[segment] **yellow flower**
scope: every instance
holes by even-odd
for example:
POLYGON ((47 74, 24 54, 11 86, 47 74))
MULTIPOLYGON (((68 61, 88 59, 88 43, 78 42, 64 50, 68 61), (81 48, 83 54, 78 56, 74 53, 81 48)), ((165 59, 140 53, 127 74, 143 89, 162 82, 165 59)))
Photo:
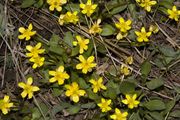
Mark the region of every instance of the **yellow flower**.
POLYGON ((104 87, 103 83, 102 85, 103 79, 101 76, 98 80, 91 79, 89 82, 92 84, 93 92, 96 93, 99 91, 100 91, 100 89, 106 90, 107 89, 105 85, 104 87))
POLYGON ((116 37, 117 40, 120 40, 127 36, 129 34, 125 33, 119 32, 116 37))
POLYGON ((147 42, 149 41, 148 37, 152 35, 150 34, 153 32, 146 32, 145 28, 143 26, 141 29, 141 32, 137 31, 135 31, 135 34, 138 36, 137 39, 138 42, 144 42, 142 41, 147 42))
POLYGON ((41 43, 37 43, 37 45, 33 47, 34 46, 28 45, 27 44, 26 49, 31 53, 26 53, 26 56, 29 57, 38 57, 40 53, 41 54, 45 52, 45 49, 40 49, 42 44, 41 43))
POLYGON ((36 67, 41 67, 44 63, 45 58, 44 57, 36 56, 38 57, 33 57, 29 59, 29 61, 34 63, 32 67, 34 69, 38 68, 36 67))
POLYGON ((90 29, 89 28, 89 32, 90 34, 94 34, 94 35, 98 33, 99 35, 102 31, 102 29, 101 29, 99 24, 101 23, 101 19, 98 19, 97 22, 96 21, 90 29))
POLYGON ((92 16, 90 15, 93 14, 97 6, 97 4, 92 4, 91 0, 87 0, 87 3, 85 4, 81 3, 80 6, 80 8, 84 9, 82 11, 83 14, 87 14, 88 17, 92 16))
POLYGON ((121 65, 120 72, 124 75, 126 76, 130 74, 131 72, 127 66, 123 65, 121 65))
POLYGON ((126 112, 122 112, 117 108, 115 108, 115 113, 109 117, 114 120, 127 120, 127 117, 128 113, 126 112))
POLYGON ((109 105, 111 104, 111 100, 109 98, 108 100, 103 98, 101 98, 101 103, 98 103, 98 105, 101 109, 102 112, 107 112, 111 110, 112 109, 109 105))
POLYGON ((132 22, 133 21, 129 20, 125 21, 124 18, 120 17, 122 18, 119 18, 119 23, 115 23, 115 25, 120 31, 121 32, 125 33, 132 28, 130 27, 132 26, 130 26, 132 22))
POLYGON ((77 41, 73 41, 73 45, 76 46, 77 46, 77 43, 79 45, 80 49, 79 50, 80 55, 81 54, 85 51, 83 50, 87 50, 88 49, 89 39, 85 39, 78 35, 76 37, 77 41))
POLYGON ((55 9, 60 12, 62 9, 61 5, 62 7, 62 5, 67 3, 67 0, 47 0, 47 2, 50 6, 49 9, 50 11, 54 11, 54 9, 55 9))
POLYGON ((5 95, 3 99, 0 99, 0 108, 3 114, 7 114, 8 112, 9 110, 10 112, 10 108, 13 107, 13 103, 10 103, 9 96, 5 95))
POLYGON ((151 6, 155 5, 157 2, 153 0, 136 0, 137 3, 147 11, 150 12, 151 10, 151 6))
POLYGON ((130 56, 126 58, 125 63, 131 65, 133 62, 133 58, 134 57, 130 56))
POLYGON ((31 37, 35 35, 36 33, 36 31, 32 31, 33 27, 31 23, 30 23, 27 29, 23 28, 25 27, 20 27, 19 30, 20 33, 23 33, 17 37, 20 39, 24 39, 27 40, 27 41, 31 39, 31 37))
POLYGON ((30 77, 27 79, 27 83, 19 82, 18 85, 19 87, 24 89, 22 93, 21 94, 22 98, 25 98, 28 94, 28 99, 31 99, 33 96, 34 92, 41 90, 38 88, 40 87, 34 86, 32 85, 33 81, 33 79, 34 78, 30 77))
POLYGON ((68 24, 66 23, 71 23, 75 24, 79 21, 79 17, 77 16, 78 12, 76 10, 75 12, 71 13, 73 12, 68 12, 65 14, 61 14, 59 18, 59 24, 62 25, 65 23, 68 24))
POLYGON ((137 107, 140 102, 141 101, 136 100, 137 96, 135 93, 133 96, 132 96, 128 94, 124 95, 126 96, 126 99, 122 100, 123 103, 129 106, 128 107, 128 108, 133 109, 135 107, 137 107))
POLYGON ((150 25, 149 30, 149 31, 154 33, 154 34, 158 33, 159 29, 157 25, 150 25))
POLYGON ((84 96, 86 92, 83 90, 79 89, 79 87, 77 83, 75 82, 74 82, 70 85, 65 85, 65 87, 67 90, 65 93, 66 96, 70 97, 70 99, 76 103, 79 101, 79 97, 82 96, 84 96))
POLYGON ((92 63, 94 62, 94 56, 92 56, 88 57, 87 61, 81 54, 79 57, 79 61, 82 62, 76 65, 76 69, 82 69, 82 73, 87 74, 88 70, 89 72, 93 70, 91 69, 96 66, 96 63, 92 63))
POLYGON ((49 82, 53 83, 57 81, 58 81, 59 86, 60 85, 64 84, 64 80, 67 79, 69 79, 70 76, 65 72, 67 71, 64 71, 64 66, 60 66, 55 70, 57 71, 49 71, 49 74, 53 76, 55 76, 50 79, 49 78, 49 82))
POLYGON ((169 15, 170 20, 171 19, 175 19, 173 20, 178 21, 180 13, 180 11, 179 9, 178 11, 176 6, 173 6, 171 11, 169 8, 167 11, 169 15))

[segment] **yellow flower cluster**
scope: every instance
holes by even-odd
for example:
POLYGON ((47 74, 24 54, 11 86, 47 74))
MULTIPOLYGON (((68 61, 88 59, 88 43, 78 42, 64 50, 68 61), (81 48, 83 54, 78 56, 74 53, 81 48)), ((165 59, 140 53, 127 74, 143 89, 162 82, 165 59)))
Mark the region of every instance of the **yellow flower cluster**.
POLYGON ((57 71, 49 71, 49 75, 53 76, 55 76, 50 79, 49 80, 50 83, 54 83, 54 82, 58 81, 59 86, 60 85, 64 84, 64 80, 67 79, 71 78, 70 77, 66 72, 65 70, 64 72, 64 66, 60 66, 55 70, 57 71))
MULTIPOLYGON (((125 95, 126 99, 123 99, 122 102, 123 103, 127 105, 128 105, 129 110, 130 109, 134 109, 133 108, 137 107, 140 102, 141 101, 136 100, 137 96, 136 94, 132 95, 127 94, 125 95)), ((101 103, 96 104, 101 108, 102 113, 103 112, 107 112, 113 109, 110 107, 112 101, 109 99, 107 99, 101 98, 101 103)), ((114 120, 126 120, 127 118, 128 113, 126 112, 122 112, 117 108, 115 108, 115 113, 109 117, 114 120)))
POLYGON ((75 82, 74 82, 70 85, 65 85, 65 87, 67 90, 65 93, 66 96, 70 97, 71 100, 77 103, 79 100, 79 96, 84 96, 86 92, 84 91, 86 90, 83 90, 79 89, 79 85, 75 82))
POLYGON ((135 33, 137 36, 137 41, 140 42, 148 42, 149 41, 148 37, 150 37, 152 33, 151 31, 147 32, 146 31, 144 26, 143 28, 142 26, 141 31, 135 31, 135 33))
POLYGON ((10 102, 9 97, 10 96, 5 95, 3 99, 0 99, 0 108, 3 114, 7 114, 10 110, 11 107, 13 107, 13 103, 10 102))
POLYGON ((78 41, 73 41, 73 45, 75 46, 79 45, 79 52, 80 54, 84 53, 85 52, 83 51, 88 49, 89 39, 85 39, 82 37, 78 35, 77 34, 76 39, 78 41))
POLYGON ((78 58, 81 63, 80 63, 76 65, 76 69, 79 69, 77 70, 82 69, 82 73, 87 74, 87 72, 91 72, 92 71, 92 67, 93 68, 98 64, 94 63, 94 56, 91 56, 86 59, 85 60, 84 56, 80 55, 78 58))
POLYGON ((72 12, 68 12, 65 14, 61 14, 59 18, 59 24, 61 25, 71 23, 75 24, 79 21, 79 17, 77 16, 78 12, 76 11, 72 12))
POLYGON ((29 61, 32 62, 33 62, 33 64, 32 68, 35 69, 38 67, 41 67, 44 63, 45 58, 40 56, 41 53, 42 55, 45 51, 45 49, 40 49, 42 45, 41 43, 37 43, 37 45, 33 47, 34 46, 28 45, 27 44, 26 49, 31 53, 26 53, 26 56, 30 58, 29 61))
POLYGON ((179 20, 180 13, 180 9, 179 11, 176 6, 173 6, 172 9, 168 9, 167 12, 169 14, 169 18, 171 19, 175 19, 173 20, 177 21, 179 20))
POLYGON ((32 31, 33 27, 31 23, 30 23, 27 29, 23 27, 21 27, 19 28, 19 32, 22 34, 17 37, 21 40, 25 39, 27 41, 31 39, 31 37, 35 35, 36 33, 36 31, 32 31))
POLYGON ((62 9, 61 5, 62 7, 62 5, 67 3, 67 0, 47 0, 47 3, 50 5, 49 8, 50 11, 54 11, 55 8, 59 13, 62 9))
POLYGON ((131 72, 128 67, 128 63, 130 66, 133 62, 133 58, 134 57, 130 56, 126 58, 125 62, 127 65, 122 64, 120 70, 120 71, 124 76, 128 76, 131 72))
POLYGON ((118 28, 120 30, 116 37, 118 40, 122 39, 127 36, 128 29, 129 31, 131 28, 131 26, 130 26, 132 22, 133 21, 129 20, 125 21, 124 18, 120 17, 119 19, 119 23, 115 23, 116 28, 118 28))
POLYGON ((101 19, 98 19, 97 22, 96 21, 90 29, 89 28, 89 33, 94 35, 99 34, 102 32, 102 29, 101 29, 99 24, 101 23, 101 19))
POLYGON ((93 92, 96 93, 99 91, 100 91, 100 89, 106 90, 107 89, 105 85, 104 87, 103 83, 102 85, 103 79, 101 76, 98 80, 91 79, 89 82, 92 84, 93 92))
POLYGON ((156 4, 158 3, 154 0, 136 0, 137 3, 147 11, 150 12, 151 11, 151 7, 156 4))
POLYGON ((26 83, 23 82, 19 82, 18 85, 20 88, 24 89, 22 93, 21 94, 22 98, 25 98, 27 95, 29 100, 30 99, 33 97, 34 92, 41 90, 38 88, 40 87, 34 86, 32 85, 33 81, 33 79, 34 78, 30 77, 28 78, 26 83))
POLYGON ((97 6, 97 4, 92 4, 92 1, 91 0, 87 0, 87 3, 85 4, 81 3, 80 6, 80 7, 82 10, 83 8, 82 13, 85 14, 89 17, 93 14, 97 6))

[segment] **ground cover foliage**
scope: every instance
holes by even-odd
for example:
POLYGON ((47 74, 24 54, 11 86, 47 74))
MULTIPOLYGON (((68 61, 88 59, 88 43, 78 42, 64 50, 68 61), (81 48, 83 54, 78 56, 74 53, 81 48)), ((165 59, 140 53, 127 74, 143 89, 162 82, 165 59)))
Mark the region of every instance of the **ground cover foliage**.
POLYGON ((5 120, 112 120, 180 120, 180 108, 179 104, 180 94, 180 14, 180 2, 176 0, 80 0, 2 0, 0 3, 0 83, 0 119, 5 120))

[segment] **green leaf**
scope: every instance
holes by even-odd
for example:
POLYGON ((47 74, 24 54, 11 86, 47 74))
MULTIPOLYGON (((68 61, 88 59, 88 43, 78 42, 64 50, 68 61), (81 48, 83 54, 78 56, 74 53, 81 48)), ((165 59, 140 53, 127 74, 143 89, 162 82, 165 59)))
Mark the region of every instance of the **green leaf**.
POLYGON ((49 42, 49 47, 50 45, 49 50, 50 51, 59 55, 62 55, 65 51, 59 44, 60 37, 58 35, 54 34, 53 34, 49 42))
POLYGON ((87 88, 86 92, 88 96, 88 98, 93 100, 98 101, 100 98, 97 94, 93 93, 94 92, 90 89, 92 88, 88 89, 87 88))
POLYGON ((137 17, 136 5, 134 4, 128 4, 128 8, 133 19, 136 19, 137 17))
POLYGON ((151 117, 155 119, 152 120, 164 120, 164 117, 162 116, 163 115, 158 112, 148 112, 151 117))
POLYGON ((116 30, 115 29, 114 27, 109 24, 107 24, 103 26, 101 34, 103 36, 109 36, 114 34, 116 30))
POLYGON ((64 7, 69 11, 73 11, 74 12, 75 11, 80 12, 80 9, 79 4, 68 4, 64 7))
POLYGON ((157 79, 153 79, 150 81, 146 83, 147 87, 151 90, 153 90, 160 87, 164 84, 164 81, 162 79, 158 78, 157 79))
POLYGON ((62 105, 58 104, 56 105, 54 105, 51 111, 53 115, 55 115, 59 112, 61 112, 64 108, 62 105))
POLYGON ((163 101, 159 100, 151 100, 148 102, 144 103, 144 106, 148 109, 152 111, 157 110, 164 110, 166 107, 163 101))
POLYGON ((74 39, 72 33, 69 31, 65 33, 65 35, 64 39, 65 43, 69 45, 71 47, 73 47, 73 41, 74 39))
POLYGON ((140 113, 135 113, 133 114, 132 114, 130 118, 127 120, 142 120, 139 114, 140 113))
POLYGON ((136 90, 135 89, 136 85, 135 84, 130 82, 125 81, 121 83, 119 87, 121 93, 125 94, 132 93, 136 90))
POLYGON ((60 96, 63 92, 63 90, 61 90, 58 88, 53 88, 52 95, 55 97, 60 96))
POLYGON ((149 74, 151 70, 151 66, 150 62, 146 60, 146 61, 143 62, 141 66, 141 71, 142 75, 148 76, 148 74, 149 74))
POLYGON ((176 103, 176 101, 174 100, 170 100, 172 101, 168 101, 166 104, 166 108, 163 112, 164 116, 165 115, 172 110, 176 103))
POLYGON ((117 95, 116 94, 116 90, 114 88, 110 87, 108 88, 107 89, 103 94, 103 96, 108 98, 115 99, 116 99, 117 95))
POLYGON ((110 13, 112 15, 116 14, 121 12, 127 8, 127 5, 122 5, 117 7, 116 7, 111 10, 110 13))
POLYGON ((36 1, 34 0, 23 0, 22 4, 21 5, 22 8, 27 8, 33 5, 36 1))
POLYGON ((72 51, 71 56, 75 56, 78 55, 79 51, 79 46, 75 46, 77 47, 72 48, 72 51))
POLYGON ((43 6, 44 2, 43 0, 39 0, 36 4, 33 5, 38 8, 39 8, 43 6))
POLYGON ((173 110, 175 111, 171 112, 169 116, 177 118, 180 118, 180 110, 173 110))
POLYGON ((87 109, 91 109, 96 107, 96 104, 93 102, 88 102, 90 103, 83 104, 82 103, 81 108, 87 109))
POLYGON ((80 78, 79 78, 75 81, 79 84, 80 88, 85 89, 89 88, 89 86, 84 79, 80 78))
POLYGON ((75 114, 79 112, 81 108, 80 106, 72 106, 67 109, 65 110, 71 115, 75 114))
POLYGON ((34 107, 36 108, 33 108, 32 113, 32 120, 36 120, 40 118, 41 116, 41 114, 38 108, 34 107))

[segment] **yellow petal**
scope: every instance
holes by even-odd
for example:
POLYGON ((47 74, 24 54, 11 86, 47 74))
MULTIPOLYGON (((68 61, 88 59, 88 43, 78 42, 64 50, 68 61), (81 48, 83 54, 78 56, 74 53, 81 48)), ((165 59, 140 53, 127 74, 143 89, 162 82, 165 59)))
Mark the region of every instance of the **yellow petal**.
POLYGON ((31 45, 27 45, 26 48, 28 51, 32 51, 33 47, 31 45))
POLYGON ((40 90, 39 87, 35 86, 33 86, 32 91, 39 91, 40 90))
POLYGON ((9 96, 5 95, 3 101, 5 102, 9 102, 9 96))
POLYGON ((71 98, 76 104, 79 100, 79 96, 75 94, 76 95, 72 95, 71 98))
POLYGON ((94 56, 90 56, 87 60, 87 62, 92 63, 94 60, 94 56))
POLYGON ((28 95, 28 99, 31 99, 33 97, 33 93, 29 93, 28 95))
POLYGON ((11 107, 13 107, 13 103, 9 103, 8 105, 9 109, 11 107))
POLYGON ((87 74, 88 70, 87 68, 83 68, 82 71, 82 73, 87 74))
POLYGON ((25 88, 26 84, 22 82, 21 82, 17 84, 19 85, 18 86, 21 88, 25 88))
POLYGON ((84 96, 86 92, 83 90, 78 90, 78 95, 83 96, 84 96))
POLYGON ((58 84, 60 85, 64 84, 64 79, 58 79, 58 84))
POLYGON ((41 48, 42 44, 40 42, 36 44, 35 48, 37 48, 37 49, 41 48))
POLYGON ((79 60, 80 62, 84 62, 85 60, 85 58, 81 55, 79 55, 79 60))
POLYGON ((50 11, 54 11, 54 6, 52 4, 49 8, 50 11))
POLYGON ((85 4, 82 4, 81 2, 80 7, 80 8, 84 9, 85 8, 85 4))
POLYGON ((24 90, 21 94, 22 98, 25 98, 27 96, 27 92, 25 91, 24 90))
POLYGON ((50 83, 56 82, 57 79, 54 77, 50 79, 49 80, 50 83))
POLYGON ((59 13, 62 9, 62 7, 61 6, 57 7, 56 8, 56 9, 59 13))
POLYGON ((146 32, 145 27, 142 27, 141 30, 141 32, 146 32))
POLYGON ((24 27, 20 27, 19 30, 20 33, 24 33, 25 32, 25 28, 24 27))
POLYGON ((24 39, 26 37, 24 35, 20 35, 19 34, 18 39, 24 39))
POLYGON ((31 77, 30 76, 27 80, 27 84, 30 85, 33 83, 33 78, 31 77))
POLYGON ((6 115, 8 112, 9 111, 5 108, 4 108, 2 109, 1 109, 3 114, 6 115))
POLYGON ((24 39, 27 41, 31 39, 30 38, 32 37, 28 36, 24 39))
POLYGON ((64 70, 64 66, 59 66, 57 70, 59 72, 63 72, 64 70))
POLYGON ((28 27, 29 28, 27 29, 31 31, 33 28, 32 24, 30 23, 28 27))
POLYGON ((81 63, 76 65, 76 69, 82 69, 83 67, 81 63))
POLYGON ((128 104, 128 102, 126 99, 124 100, 121 101, 125 104, 128 104))
POLYGON ((122 23, 124 23, 124 18, 120 17, 122 18, 119 18, 119 22, 122 23))
POLYGON ((69 90, 68 89, 65 93, 65 95, 69 97, 70 96, 72 95, 71 91, 69 90))
POLYGON ((114 120, 118 120, 117 117, 118 116, 114 114, 109 117, 114 120))

